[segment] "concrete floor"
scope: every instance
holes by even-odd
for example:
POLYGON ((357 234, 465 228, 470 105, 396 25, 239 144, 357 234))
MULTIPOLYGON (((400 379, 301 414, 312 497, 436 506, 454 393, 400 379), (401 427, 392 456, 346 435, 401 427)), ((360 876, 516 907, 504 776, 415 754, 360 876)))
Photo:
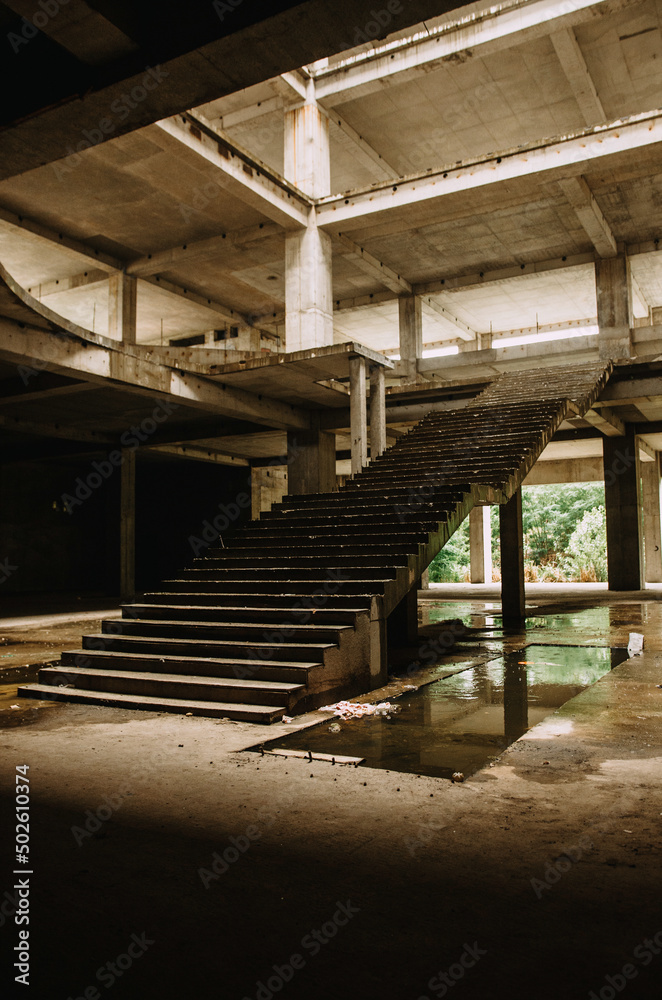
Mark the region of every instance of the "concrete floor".
MULTIPOLYGON (((0 714, 2 759, 3 881, 0 891, 0 935, 8 955, 17 941, 12 895, 14 767, 28 763, 31 789, 31 996, 40 998, 120 998, 193 997, 214 1000, 359 997, 416 1000, 449 995, 474 999, 554 1000, 592 997, 658 998, 662 964, 662 914, 659 869, 662 774, 662 604, 628 599, 590 610, 601 599, 587 591, 574 597, 575 608, 535 598, 526 630, 487 640, 472 650, 478 659, 527 642, 626 645, 629 631, 645 633, 645 654, 627 661, 516 742, 497 762, 460 785, 428 777, 256 755, 245 750, 266 737, 265 726, 61 704, 13 701, 8 682, 0 714)), ((458 604, 441 607, 422 605, 423 641, 434 633, 434 616, 457 617, 458 604)), ((407 684, 432 680, 439 666, 407 677, 407 684)), ((268 729, 269 738, 292 728, 281 724, 268 729)), ((369 700, 399 691, 400 681, 369 700)), ((313 714, 296 720, 298 726, 320 720, 313 714)), ((13 972, 3 970, 2 984, 13 983, 13 972)), ((468 610, 486 610, 482 598, 468 610)))

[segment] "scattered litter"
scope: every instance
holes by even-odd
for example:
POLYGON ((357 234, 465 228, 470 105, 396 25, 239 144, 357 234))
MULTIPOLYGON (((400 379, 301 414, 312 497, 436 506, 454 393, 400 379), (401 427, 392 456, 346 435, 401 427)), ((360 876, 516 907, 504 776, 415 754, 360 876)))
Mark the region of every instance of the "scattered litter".
POLYGON ((415 685, 404 685, 403 688, 404 691, 417 691, 418 687, 415 685))
POLYGON ((293 717, 289 717, 285 715, 283 715, 282 720, 283 723, 290 723, 293 721, 293 717))
POLYGON ((633 632, 629 634, 629 641, 627 649, 630 657, 641 654, 643 650, 644 637, 643 634, 633 632))
POLYGON ((459 783, 464 782, 465 778, 464 774, 461 772, 454 772, 452 776, 452 780, 453 782, 457 782, 459 783))
POLYGON ((401 706, 388 702, 383 702, 376 705, 356 703, 348 701, 341 701, 335 704, 322 707, 317 711, 326 712, 333 712, 333 714, 343 719, 356 718, 373 715, 390 717, 391 713, 395 714, 401 711, 401 706))
POLYGON ((193 715, 193 713, 192 712, 188 712, 184 714, 186 714, 186 717, 192 717, 193 715))
POLYGON ((310 762, 315 761, 321 761, 328 762, 332 764, 353 764, 357 766, 364 761, 365 758, 327 754, 323 753, 314 753, 310 751, 296 750, 292 750, 280 748, 267 749, 264 753, 269 755, 285 757, 303 758, 310 762))
POLYGON ((342 727, 338 724, 334 723, 328 727, 328 731, 332 733, 336 733, 341 732, 342 727))
POLYGON ((18 704, 14 704, 10 706, 13 709, 19 709, 20 706, 18 704))

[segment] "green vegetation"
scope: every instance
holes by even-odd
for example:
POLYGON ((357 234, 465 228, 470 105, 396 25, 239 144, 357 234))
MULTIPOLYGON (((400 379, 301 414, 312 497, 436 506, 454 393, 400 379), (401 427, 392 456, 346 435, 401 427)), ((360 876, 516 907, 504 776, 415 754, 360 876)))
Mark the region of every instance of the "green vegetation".
MULTIPOLYGON (((526 580, 540 582, 600 582, 607 579, 604 484, 591 483, 524 487, 522 491, 526 580)), ((469 523, 467 519, 430 566, 430 582, 461 582, 469 579, 469 523)), ((492 507, 491 515, 494 580, 500 579, 499 564, 499 519, 497 507, 492 507)))

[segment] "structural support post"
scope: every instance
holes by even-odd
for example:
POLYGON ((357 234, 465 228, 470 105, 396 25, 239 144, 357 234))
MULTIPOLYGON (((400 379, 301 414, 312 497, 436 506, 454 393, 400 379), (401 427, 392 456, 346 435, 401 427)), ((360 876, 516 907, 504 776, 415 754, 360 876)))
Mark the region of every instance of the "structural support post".
POLYGON ((254 466, 251 470, 251 519, 258 519, 262 512, 270 511, 273 504, 280 502, 288 491, 288 466, 270 466, 264 467, 254 466))
POLYGON ((491 524, 489 506, 477 506, 472 509, 469 516, 470 538, 470 575, 471 583, 477 584, 492 583, 491 524))
POLYGON ((662 583, 662 536, 660 494, 661 479, 660 464, 660 454, 656 453, 655 461, 640 463, 642 486, 642 495, 644 530, 644 549, 645 583, 662 583))
MULTIPOLYGON (((306 229, 286 234, 285 247, 286 351, 290 352, 333 344, 332 244, 330 235, 318 229, 314 210, 310 212, 306 229)), ((311 197, 321 197, 330 194, 329 122, 315 102, 312 95, 304 106, 285 112, 284 176, 311 197)))
POLYGON ((359 356, 350 357, 349 365, 350 373, 350 425, 351 447, 351 473, 353 477, 367 465, 367 431, 366 390, 366 359, 359 356))
POLYGON ((420 297, 413 295, 401 295, 399 299, 399 327, 400 359, 402 367, 406 373, 405 382, 415 382, 417 378, 417 362, 422 356, 423 345, 422 322, 422 303, 420 297))
POLYGON ((380 364, 370 368, 370 456, 372 461, 386 450, 386 423, 385 400, 385 374, 384 369, 380 364))
POLYGON ((607 359, 629 358, 633 356, 631 337, 632 317, 632 303, 631 280, 629 259, 625 253, 616 256, 598 259, 595 263, 595 271, 600 358, 607 359))
POLYGON ((502 616, 504 622, 520 622, 525 620, 524 552, 522 518, 522 497, 520 488, 508 502, 499 506, 500 522, 501 583, 502 599, 502 616))
POLYGON ((624 436, 604 437, 603 441, 608 577, 608 589, 618 591, 639 590, 642 586, 642 557, 641 516, 639 490, 639 467, 635 434, 631 431, 624 436))
POLYGON ((137 288, 137 278, 120 272, 110 275, 108 291, 109 300, 108 321, 108 338, 119 340, 127 344, 136 344, 137 288))
POLYGON ((336 449, 335 434, 320 430, 318 413, 312 412, 311 417, 311 429, 307 431, 290 431, 287 436, 288 450, 288 493, 292 495, 311 493, 324 493, 333 491, 336 484, 336 449))
POLYGON ((420 578, 391 613, 387 620, 387 628, 388 640, 390 644, 401 646, 415 645, 418 640, 418 593, 421 583, 420 578))
POLYGON ((122 449, 121 481, 120 486, 120 597, 122 601, 132 600, 135 595, 135 540, 136 518, 136 449, 122 449))

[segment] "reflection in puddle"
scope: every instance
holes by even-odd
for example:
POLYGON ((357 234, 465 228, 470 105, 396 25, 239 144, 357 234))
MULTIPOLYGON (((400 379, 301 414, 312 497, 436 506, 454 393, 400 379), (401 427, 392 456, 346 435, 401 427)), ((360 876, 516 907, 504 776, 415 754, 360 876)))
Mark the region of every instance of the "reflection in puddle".
POLYGON ((437 681, 399 699, 400 713, 389 718, 375 717, 340 722, 340 732, 330 733, 329 726, 338 720, 327 720, 320 725, 264 744, 265 748, 279 747, 365 758, 365 766, 447 778, 458 770, 468 777, 487 764, 529 729, 627 658, 627 649, 532 645, 489 662, 476 665, 452 677, 437 681))

